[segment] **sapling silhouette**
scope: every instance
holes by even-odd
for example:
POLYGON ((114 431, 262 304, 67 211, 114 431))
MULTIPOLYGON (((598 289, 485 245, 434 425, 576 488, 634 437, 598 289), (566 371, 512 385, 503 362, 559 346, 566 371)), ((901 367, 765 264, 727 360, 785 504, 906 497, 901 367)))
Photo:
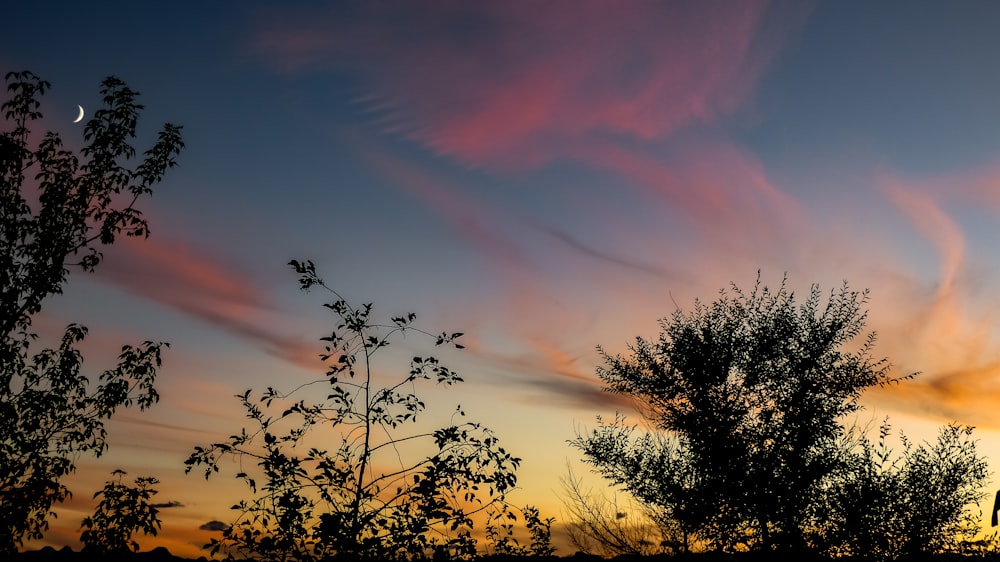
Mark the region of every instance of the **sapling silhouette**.
POLYGON ((689 546, 683 534, 671 524, 672 520, 652 511, 649 505, 633 501, 621 501, 619 494, 613 493, 609 496, 590 488, 585 488, 581 479, 568 469, 567 474, 562 480, 564 492, 563 501, 567 516, 564 526, 571 544, 580 552, 612 558, 620 556, 645 556, 676 552, 686 552, 689 546))
MULTIPOLYGON (((253 497, 236 503, 237 520, 209 545, 212 551, 240 558, 307 561, 333 557, 355 560, 409 560, 441 555, 453 559, 471 558, 478 552, 473 532, 475 517, 489 513, 505 521, 517 516, 505 497, 514 488, 520 459, 507 452, 488 428, 465 419, 465 413, 459 406, 446 426, 424 431, 416 422, 427 408, 414 389, 424 381, 450 387, 463 379, 433 356, 412 356, 405 376, 382 385, 372 363, 399 335, 426 336, 437 347, 461 348, 460 333, 431 334, 416 327, 412 312, 380 324, 372 319, 373 305, 352 306, 318 277, 312 262, 291 261, 303 290, 322 288, 334 298, 324 306, 336 316, 336 330, 321 339, 326 345, 320 356, 328 367, 325 379, 305 384, 286 394, 270 387, 257 397, 249 390, 239 397, 253 425, 224 441, 195 449, 186 462, 188 471, 201 465, 207 478, 218 470, 222 457, 236 457, 242 468, 236 476, 246 482, 253 497), (317 387, 325 387, 320 400, 300 396, 317 387)), ((533 552, 549 553, 548 530, 551 523, 529 508, 522 513, 530 528, 533 552)), ((493 535, 502 550, 514 545, 502 531, 493 535)))

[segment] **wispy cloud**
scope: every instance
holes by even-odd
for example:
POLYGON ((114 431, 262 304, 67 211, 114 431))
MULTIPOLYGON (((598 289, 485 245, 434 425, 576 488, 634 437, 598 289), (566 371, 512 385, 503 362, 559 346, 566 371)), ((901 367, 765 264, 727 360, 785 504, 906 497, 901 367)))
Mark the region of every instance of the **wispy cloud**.
POLYGON ((794 226, 801 217, 802 210, 797 202, 768 180, 762 165, 751 155, 724 140, 689 140, 684 143, 650 150, 629 149, 607 143, 592 147, 580 155, 587 161, 611 170, 628 179, 630 184, 637 186, 662 206, 663 212, 690 229, 697 229, 701 236, 726 238, 735 233, 753 236, 761 241, 776 241, 783 232, 783 227, 794 226))
POLYGON ((655 276, 661 276, 665 274, 665 270, 655 265, 628 257, 615 255, 611 253, 599 250, 584 243, 564 231, 548 225, 537 223, 537 228, 541 231, 564 244, 568 247, 586 256, 612 265, 626 268, 655 276))
POLYGON ((521 390, 516 394, 525 402, 572 408, 594 409, 605 412, 612 407, 630 411, 634 406, 632 400, 627 397, 604 391, 601 381, 594 375, 590 359, 596 357, 596 351, 589 357, 579 352, 562 347, 559 335, 523 334, 513 334, 512 349, 500 350, 482 345, 480 340, 470 338, 468 350, 475 358, 477 371, 492 373, 489 382, 509 389, 512 382, 521 390))
POLYGON ((157 503, 151 504, 151 507, 159 509, 168 509, 173 508, 184 507, 183 503, 176 501, 171 501, 163 503, 157 503))
POLYGON ((996 345, 1000 338, 996 326, 1000 324, 1000 316, 995 312, 997 303, 988 292, 978 291, 974 274, 995 278, 998 272, 977 271, 969 263, 976 258, 970 253, 968 236, 953 215, 954 194, 977 194, 980 180, 973 181, 964 176, 944 179, 916 181, 883 174, 880 184, 886 196, 909 222, 917 235, 913 242, 924 240, 932 249, 938 260, 938 278, 931 286, 921 288, 915 281, 895 282, 886 279, 883 288, 895 287, 902 297, 897 299, 898 313, 881 320, 887 331, 889 344, 886 349, 892 360, 910 370, 922 372, 917 378, 873 393, 873 397, 881 403, 949 420, 1000 427, 1000 417, 996 413, 996 404, 1000 399, 1000 353, 996 345))
POLYGON ((958 224, 941 209, 939 205, 930 195, 906 188, 898 182, 886 181, 885 189, 890 199, 908 218, 921 235, 933 244, 941 257, 941 274, 938 290, 939 296, 946 296, 952 291, 965 259, 965 238, 958 224))
POLYGON ((366 152, 366 156, 375 168, 398 188, 425 204, 428 208, 446 219, 465 242, 469 243, 492 259, 500 261, 505 267, 524 268, 529 266, 529 258, 510 239, 501 234, 497 228, 499 212, 495 209, 489 210, 480 202, 467 194, 468 189, 460 189, 450 182, 411 162, 379 149, 373 149, 366 152))
POLYGON ((367 4, 355 9, 332 8, 326 15, 262 17, 251 48, 281 72, 346 71, 361 75, 368 89, 358 97, 384 120, 386 130, 402 134, 470 166, 528 168, 568 154, 565 150, 609 136, 646 140, 663 138, 692 123, 711 122, 735 112, 751 94, 775 50, 776 29, 763 38, 760 33, 769 10, 767 2, 630 3, 627 9, 611 9, 602 2, 559 1, 542 3, 517 1, 500 3, 439 2, 432 6, 367 4))
MULTIPOLYGON (((367 152, 376 168, 402 190, 414 196, 456 229, 464 243, 471 245, 490 265, 490 275, 500 292, 477 309, 476 318, 463 318, 462 322, 469 334, 466 339, 467 350, 488 370, 504 374, 503 379, 523 385, 526 397, 539 396, 538 389, 544 390, 545 400, 556 400, 568 406, 588 405, 604 407, 625 402, 602 391, 598 381, 580 355, 567 351, 557 343, 567 335, 593 323, 567 302, 559 300, 556 285, 565 281, 560 275, 550 280, 533 249, 510 235, 510 228, 521 229, 526 224, 532 233, 540 233, 571 247, 580 254, 648 275, 661 273, 655 267, 595 251, 541 221, 515 216, 510 212, 487 207, 447 180, 392 154, 374 149, 367 152), (475 326, 485 313, 490 317, 487 324, 478 323, 485 333, 477 333, 475 326), (499 341, 491 336, 502 333, 499 341)), ((596 342, 586 342, 585 346, 589 351, 596 342)), ((465 317, 469 311, 457 312, 465 317)))
POLYGON ((124 239, 115 246, 113 259, 106 260, 98 270, 103 277, 133 293, 157 302, 259 345, 269 353, 295 364, 312 368, 317 366, 315 347, 296 338, 284 335, 268 327, 275 312, 269 298, 264 291, 255 286, 250 276, 225 266, 218 260, 186 243, 151 238, 146 240, 124 239))

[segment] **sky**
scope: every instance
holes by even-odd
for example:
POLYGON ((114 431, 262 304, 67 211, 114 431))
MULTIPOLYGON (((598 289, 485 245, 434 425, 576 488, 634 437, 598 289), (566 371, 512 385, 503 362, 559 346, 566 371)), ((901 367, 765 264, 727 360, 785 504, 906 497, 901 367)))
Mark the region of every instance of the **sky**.
POLYGON ((716 297, 723 287, 786 283, 800 295, 816 283, 826 292, 843 284, 870 291, 868 326, 878 334, 876 353, 891 360, 894 375, 921 372, 914 380, 865 394, 863 420, 889 420, 917 442, 950 421, 973 426, 994 471, 1000 458, 1000 245, 994 244, 1000 212, 999 4, 992 2, 740 1, 270 2, 182 2, 18 2, 5 6, 0 69, 31 71, 52 83, 41 126, 60 133, 71 148, 83 144, 77 104, 89 113, 99 104, 98 83, 113 74, 141 93, 140 148, 148 147, 163 122, 182 124, 185 149, 152 198, 143 202, 152 237, 110 247, 97 274, 74 274, 64 294, 50 300, 36 326, 51 335, 72 321, 88 325, 87 367, 94 375, 111 366, 122 343, 169 341, 158 383, 162 401, 148 412, 121 412, 110 425, 110 451, 99 460, 83 458, 69 483, 75 497, 61 506, 46 539, 28 545, 78 545, 79 521, 95 507, 91 496, 116 468, 158 478, 163 522, 160 537, 140 542, 194 557, 212 534, 197 527, 210 520, 231 521, 229 506, 245 492, 229 473, 208 480, 183 472, 191 448, 225 438, 245 425, 236 393, 268 386, 291 389, 322 374, 320 337, 333 328, 321 292, 301 293, 287 261, 312 259, 326 282, 354 303, 371 302, 385 318, 413 310, 428 331, 463 331, 467 350, 446 357, 467 380, 457 388, 425 390, 428 402, 446 417, 458 403, 523 460, 515 503, 534 503, 557 518, 567 465, 586 472, 567 440, 628 405, 601 390, 598 346, 619 353, 637 336, 656 337, 659 319, 716 297))

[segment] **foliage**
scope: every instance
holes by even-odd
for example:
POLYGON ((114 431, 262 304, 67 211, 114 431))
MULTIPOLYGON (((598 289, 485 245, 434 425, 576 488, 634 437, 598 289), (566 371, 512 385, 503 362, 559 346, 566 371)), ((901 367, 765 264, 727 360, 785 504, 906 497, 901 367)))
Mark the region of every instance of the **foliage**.
POLYGON ((80 454, 100 454, 107 448, 104 424, 119 407, 148 407, 159 399, 153 386, 162 344, 150 342, 122 347, 117 366, 103 373, 95 390, 82 370, 83 358, 78 347, 88 332, 84 326, 69 324, 57 348, 34 350, 37 334, 32 331, 32 319, 41 311, 46 298, 61 293, 72 266, 93 272, 103 258, 99 246, 114 243, 118 236, 146 237, 149 229, 136 203, 160 181, 182 147, 179 126, 165 125, 156 143, 133 168, 127 167, 136 155, 131 143, 142 106, 135 102, 138 94, 112 76, 102 82, 103 105, 84 126, 84 144, 79 156, 64 148, 59 134, 50 131, 37 140, 29 128, 42 118, 40 98, 51 85, 28 71, 6 74, 8 99, 0 105, 6 127, 0 134, 0 437, 0 554, 10 553, 27 539, 41 538, 52 506, 71 495, 61 479, 72 471, 80 454))
POLYGON ((547 557, 553 555, 555 550, 551 545, 551 526, 555 520, 553 517, 542 518, 539 510, 533 506, 526 506, 518 510, 522 515, 524 526, 528 532, 530 540, 529 545, 522 545, 516 536, 515 524, 517 520, 517 513, 507 503, 500 503, 498 507, 487 510, 488 516, 485 526, 488 554, 503 556, 536 556, 547 557))
POLYGON ((96 554, 119 554, 139 551, 139 544, 132 538, 136 531, 151 536, 156 536, 161 523, 157 516, 159 510, 149 501, 158 492, 151 487, 159 482, 153 477, 140 477, 135 479, 135 485, 131 486, 122 482, 125 471, 115 470, 112 474, 114 479, 107 482, 102 490, 95 493, 93 497, 101 499, 93 515, 85 518, 82 523, 81 541, 84 545, 84 552, 96 554))
MULTIPOLYGON (((504 499, 514 487, 520 459, 509 454, 487 428, 465 420, 461 406, 454 411, 447 426, 424 431, 417 422, 427 408, 414 389, 425 380, 449 387, 463 380, 433 356, 412 356, 407 374, 393 383, 380 386, 383 370, 376 376, 372 362, 396 337, 427 336, 438 346, 462 347, 457 341, 461 333, 433 335, 414 326, 415 315, 411 313, 380 324, 372 320, 372 304, 354 307, 319 279, 312 262, 291 261, 304 291, 318 286, 333 295, 333 301, 323 305, 337 317, 336 330, 321 339, 326 343, 321 357, 328 367, 325 379, 306 384, 285 395, 270 387, 257 398, 249 390, 239 397, 253 426, 224 441, 195 449, 186 462, 188 471, 199 465, 207 478, 219 469, 220 459, 230 456, 242 467, 236 476, 245 481, 254 497, 232 506, 239 514, 235 523, 208 547, 231 557, 265 560, 315 560, 330 556, 348 559, 409 560, 441 555, 455 559, 475 556, 474 517, 488 514, 503 522, 517 516, 504 499), (314 402, 297 396, 319 385, 325 398, 314 402), (253 475, 247 465, 257 465, 253 475)), ((550 520, 541 520, 536 511, 523 511, 532 525, 533 550, 546 553, 550 520)), ((501 527, 494 525, 496 548, 514 548, 501 527)))
POLYGON ((865 324, 867 293, 852 292, 846 284, 824 300, 816 285, 800 305, 784 283, 774 292, 758 283, 748 295, 734 285, 709 306, 697 301, 690 315, 679 311, 661 322, 661 336, 654 341, 637 338, 627 357, 603 353, 606 365, 597 371, 610 391, 633 396, 663 437, 639 436, 618 420, 571 442, 599 472, 675 522, 679 528, 713 549, 800 549, 806 546, 806 531, 813 523, 827 477, 844 462, 838 446, 843 432, 839 419, 858 410, 858 398, 865 389, 890 382, 887 361, 872 359, 873 333, 856 342, 865 324))
POLYGON ((971 427, 950 424, 941 429, 935 443, 916 446, 901 434, 902 453, 895 456, 888 440, 891 429, 887 421, 882 423, 877 444, 873 444, 863 435, 859 436, 849 451, 851 458, 845 469, 832 479, 824 518, 818 527, 823 530, 822 542, 829 553, 839 555, 863 555, 882 560, 947 552, 964 554, 979 547, 975 538, 982 513, 974 507, 984 496, 981 490, 988 475, 986 460, 978 455, 971 427))

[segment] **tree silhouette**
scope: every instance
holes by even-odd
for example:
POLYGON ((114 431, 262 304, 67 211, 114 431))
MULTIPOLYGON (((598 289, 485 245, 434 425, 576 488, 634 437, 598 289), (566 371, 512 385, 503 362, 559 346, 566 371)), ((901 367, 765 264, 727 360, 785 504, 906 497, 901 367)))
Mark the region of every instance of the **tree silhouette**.
POLYGON ((844 458, 838 444, 844 430, 839 421, 859 408, 858 398, 865 389, 888 383, 888 362, 870 357, 875 335, 867 334, 853 351, 848 349, 863 332, 867 294, 851 291, 846 284, 825 299, 816 285, 800 305, 784 283, 774 292, 758 282, 748 295, 734 285, 709 306, 697 301, 690 315, 679 311, 662 321, 658 340, 636 339, 627 356, 603 354, 606 364, 597 371, 610 391, 633 396, 662 436, 638 435, 618 419, 572 441, 596 471, 674 520, 685 533, 713 549, 805 549, 808 531, 813 528, 828 476, 841 466, 844 458))
POLYGON ((51 131, 36 139, 30 127, 42 117, 40 98, 51 85, 28 71, 6 74, 8 98, 1 105, 5 127, 0 136, 0 507, 0 554, 9 554, 26 540, 42 537, 52 505, 71 495, 61 479, 75 469, 75 461, 82 453, 100 455, 107 447, 104 424, 118 408, 137 405, 144 410, 159 398, 153 386, 162 344, 150 342, 123 346, 117 366, 100 375, 95 390, 84 372, 78 345, 88 332, 84 326, 68 325, 57 347, 38 350, 31 320, 42 310, 45 299, 61 292, 72 266, 92 272, 102 260, 100 246, 114 243, 118 236, 147 237, 147 224, 136 204, 160 181, 182 147, 179 127, 168 124, 160 131, 158 140, 133 168, 127 166, 136 156, 132 145, 141 106, 135 102, 137 94, 114 76, 102 81, 103 108, 96 111, 84 128, 84 145, 79 155, 63 148, 61 136, 51 131))
POLYGON ((224 441, 195 449, 186 462, 188 471, 203 466, 206 478, 218 471, 221 458, 233 457, 242 469, 235 475, 245 481, 253 497, 236 503, 237 521, 210 545, 213 554, 221 551, 233 558, 307 561, 333 557, 351 560, 416 560, 438 555, 456 559, 473 557, 478 550, 472 532, 476 515, 487 517, 487 535, 496 551, 504 553, 528 551, 547 555, 550 519, 543 519, 530 507, 522 511, 533 543, 522 550, 507 523, 517 514, 506 502, 506 494, 514 488, 520 459, 507 452, 489 429, 467 420, 460 406, 446 426, 427 430, 417 422, 427 408, 414 389, 424 381, 450 386, 463 380, 433 356, 412 356, 406 375, 384 385, 385 368, 376 373, 373 362, 397 336, 427 336, 438 346, 463 347, 457 341, 461 333, 430 334, 414 326, 415 314, 394 317, 385 325, 372 320, 372 304, 355 307, 323 283, 311 262, 291 261, 304 290, 320 287, 334 297, 326 306, 337 318, 336 330, 322 338, 326 347, 320 356, 328 367, 325 379, 302 385, 286 395, 270 387, 258 397, 248 390, 239 397, 253 425, 224 441))

